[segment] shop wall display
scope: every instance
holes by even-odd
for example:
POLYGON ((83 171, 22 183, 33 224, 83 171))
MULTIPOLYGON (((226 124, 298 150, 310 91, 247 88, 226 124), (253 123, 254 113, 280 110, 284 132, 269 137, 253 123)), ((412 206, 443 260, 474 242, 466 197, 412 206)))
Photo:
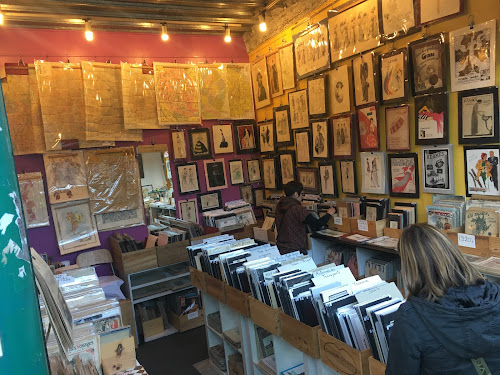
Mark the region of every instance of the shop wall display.
POLYGON ((243 170, 243 164, 242 160, 230 160, 229 163, 230 174, 231 184, 233 185, 237 185, 244 184, 245 182, 243 170))
POLYGON ((304 191, 308 192, 315 193, 319 192, 318 177, 318 169, 314 168, 309 168, 297 167, 297 178, 299 182, 303 184, 304 191))
POLYGON ((331 118, 332 127, 333 147, 332 145, 333 153, 333 157, 337 157, 352 158, 354 154, 354 143, 353 120, 353 116, 349 114, 349 115, 340 116, 331 118))
POLYGON ((210 135, 210 130, 207 128, 199 128, 197 129, 189 129, 188 131, 190 150, 190 154, 191 160, 200 160, 210 158, 212 157, 212 149, 210 135))
POLYGON ((332 114, 339 114, 349 112, 351 108, 350 91, 350 79, 347 65, 341 65, 343 66, 338 66, 327 73, 328 81, 328 96, 327 100, 329 104, 329 112, 332 114))
POLYGON ((246 202, 252 205, 254 205, 255 201, 254 200, 253 189, 251 184, 247 185, 241 185, 240 188, 240 193, 241 199, 242 199, 246 202))
POLYGON ((394 37, 400 33, 405 34, 416 25, 414 11, 414 0, 378 0, 379 11, 380 29, 382 35, 394 37))
POLYGON ((330 51, 328 47, 328 22, 326 19, 319 22, 314 26, 303 32, 293 36, 293 41, 295 57, 295 66, 298 79, 302 79, 323 71, 330 67, 330 51))
POLYGON ((422 167, 423 192, 427 193, 448 194, 454 194, 454 183, 453 160, 453 149, 452 145, 442 145, 438 146, 421 147, 422 167))
POLYGON ((235 140, 236 146, 236 152, 239 154, 246 154, 253 153, 257 152, 258 147, 257 144, 259 138, 256 132, 255 120, 243 120, 241 121, 237 121, 233 123, 235 140))
POLYGON ((144 208, 142 203, 139 208, 128 210, 113 212, 104 213, 95 215, 96 222, 99 233, 100 232, 128 228, 145 224, 144 212, 144 208))
POLYGON ((361 176, 362 185, 361 189, 361 193, 387 194, 386 179, 387 174, 385 152, 360 152, 361 176))
POLYGON ((293 44, 289 43, 279 48, 280 60, 281 68, 282 86, 283 90, 291 89, 295 88, 295 68, 294 59, 293 44))
POLYGON ((283 151, 285 152, 280 152, 279 157, 279 161, 281 177, 281 181, 282 185, 284 185, 291 181, 296 180, 295 165, 295 151, 283 151))
POLYGON ((454 15, 461 14, 464 10, 464 4, 465 0, 445 0, 438 2, 431 0, 417 0, 416 3, 417 19, 420 24, 425 24, 454 15))
POLYGON ((497 145, 482 145, 480 146, 464 146, 464 154, 466 174, 466 192, 467 196, 473 195, 494 196, 500 196, 498 181, 499 171, 498 159, 500 154, 500 147, 497 145))
POLYGON ((359 141, 360 151, 375 151, 380 149, 380 144, 378 116, 378 108, 376 104, 372 104, 358 108, 357 109, 357 118, 359 141))
POLYGON ((274 157, 269 159, 262 159, 262 171, 263 175, 264 185, 266 189, 278 189, 278 176, 277 172, 276 161, 274 157))
POLYGON ((184 201, 179 201, 178 204, 178 208, 180 215, 179 214, 180 219, 198 224, 198 215, 197 200, 195 199, 187 199, 184 201))
POLYGON ((47 209, 45 192, 43 182, 42 176, 40 172, 35 172, 33 173, 19 174, 18 176, 20 193, 23 206, 24 217, 27 229, 50 225, 49 224, 49 218, 47 209))
POLYGON ((338 197, 337 184, 336 169, 334 161, 329 163, 320 163, 319 165, 320 191, 323 197, 338 197))
POLYGON ((307 90, 306 89, 293 92, 289 93, 288 99, 290 108, 291 129, 295 129, 307 127, 309 126, 309 110, 308 103, 307 90))
POLYGON ((252 81, 250 64, 225 64, 227 77, 230 119, 255 119, 254 104, 254 100, 252 94, 252 81))
POLYGON ((219 154, 234 153, 234 150, 232 125, 228 124, 222 125, 212 125, 212 136, 214 147, 214 153, 219 154))
POLYGON ((415 144, 442 144, 448 142, 448 97, 447 93, 440 93, 415 97, 415 144))
POLYGON ((257 182, 261 181, 260 160, 258 159, 250 159, 252 160, 247 160, 247 179, 249 183, 257 182))
POLYGON ((178 177, 179 189, 180 194, 183 194, 199 192, 200 188, 198 178, 198 174, 197 163, 188 163, 184 164, 175 164, 176 172, 178 177))
POLYGON ((275 153, 275 146, 276 138, 273 123, 267 123, 259 125, 259 137, 260 153, 275 153))
POLYGON ((331 145, 330 127, 327 119, 311 122, 312 146, 312 154, 313 158, 325 160, 329 158, 331 154, 331 145))
POLYGON ((295 130, 295 142, 297 154, 297 163, 309 163, 312 161, 311 138, 311 133, 309 129, 303 130, 295 130))
POLYGON ((355 164, 355 160, 341 160, 340 163, 341 178, 341 182, 342 192, 345 194, 357 194, 358 191, 357 186, 357 176, 355 164))
POLYGON ((257 209, 258 208, 262 207, 262 204, 265 199, 266 199, 265 194, 265 189, 263 188, 255 188, 257 189, 253 189, 254 199, 254 205, 257 209))
POLYGON ((225 67, 223 64, 208 64, 199 66, 199 79, 200 85, 199 89, 200 95, 200 101, 201 117, 206 120, 211 119, 221 119, 230 117, 229 104, 229 99, 227 89, 227 77, 225 67))
POLYGON ((413 153, 406 154, 388 154, 388 164, 389 188, 390 196, 396 197, 419 198, 419 180, 418 159, 418 155, 413 153))
POLYGON ((224 189, 228 187, 226 173, 226 169, 224 159, 216 159, 212 160, 204 160, 204 166, 207 191, 210 191, 224 189))
POLYGON ((392 51, 381 55, 380 58, 381 79, 382 91, 382 104, 391 104, 407 100, 408 96, 408 85, 407 52, 406 47, 398 50, 392 51))
POLYGON ((181 160, 185 160, 187 157, 187 151, 186 146, 187 148, 186 132, 184 131, 173 131, 172 134, 172 152, 173 160, 176 161, 181 160))
POLYGON ((222 198, 220 190, 218 191, 211 192, 200 194, 198 194, 199 205, 202 212, 222 208, 222 198))
POLYGON ((308 79, 307 83, 307 87, 309 108, 309 117, 321 117, 327 115, 327 99, 326 95, 327 89, 327 76, 321 74, 321 76, 308 79))
POLYGON ((279 147, 284 146, 293 145, 293 141, 291 133, 290 116, 290 109, 288 105, 284 106, 277 107, 273 109, 273 123, 275 131, 276 137, 276 146, 279 147))
POLYGON ((375 55, 372 51, 371 53, 366 53, 354 58, 352 62, 353 74, 354 81, 355 103, 356 106, 365 105, 377 101, 378 97, 378 88, 377 71, 375 68, 375 55))
POLYGON ((386 137, 386 147, 387 151, 410 151, 410 132, 409 109, 409 105, 401 105, 399 106, 387 106, 385 109, 386 137))
POLYGON ((280 59, 280 55, 279 51, 275 51, 267 56, 266 59, 270 88, 270 93, 272 98, 283 95, 283 88, 281 66, 280 59))
POLYGON ((252 64, 252 79, 255 107, 258 109, 266 106, 271 103, 271 99, 270 95, 268 74, 266 60, 264 57, 258 61, 257 61, 252 64))

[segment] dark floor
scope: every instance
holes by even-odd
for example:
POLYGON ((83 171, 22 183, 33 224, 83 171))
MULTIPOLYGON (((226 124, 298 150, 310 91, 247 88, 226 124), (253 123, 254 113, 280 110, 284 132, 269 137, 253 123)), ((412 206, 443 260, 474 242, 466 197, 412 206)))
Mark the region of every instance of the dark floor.
POLYGON ((149 342, 141 344, 136 351, 137 359, 140 363, 150 375, 200 375, 192 365, 196 363, 208 358, 207 343, 206 339, 205 326, 202 326, 183 333, 178 333, 149 342))

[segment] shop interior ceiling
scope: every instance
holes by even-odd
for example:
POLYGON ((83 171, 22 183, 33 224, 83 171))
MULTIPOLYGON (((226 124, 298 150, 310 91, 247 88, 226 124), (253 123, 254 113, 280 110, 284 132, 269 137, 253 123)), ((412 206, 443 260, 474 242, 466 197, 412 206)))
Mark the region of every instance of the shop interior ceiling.
POLYGON ((85 20, 91 19, 93 30, 140 32, 156 33, 161 31, 161 25, 165 22, 170 33, 201 34, 220 34, 226 26, 230 27, 232 35, 241 35, 252 28, 256 23, 260 12, 276 5, 281 0, 127 0, 0 0, 1 10, 5 17, 5 26, 50 29, 65 29, 80 30, 84 28, 85 20))

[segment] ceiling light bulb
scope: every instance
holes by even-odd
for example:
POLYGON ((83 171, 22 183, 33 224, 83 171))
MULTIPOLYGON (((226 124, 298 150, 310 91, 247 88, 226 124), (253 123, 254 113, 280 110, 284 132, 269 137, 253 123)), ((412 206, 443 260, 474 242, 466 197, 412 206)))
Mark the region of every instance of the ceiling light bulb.
POLYGON ((267 30, 267 26, 264 14, 262 12, 259 16, 259 28, 261 32, 266 32, 267 30))
POLYGON ((225 31, 225 35, 224 40, 226 43, 230 43, 231 41, 230 28, 227 26, 226 25, 225 31))
POLYGON ((91 25, 90 20, 86 20, 85 23, 85 36, 88 42, 92 41, 94 38, 93 33, 91 25))
POLYGON ((163 41, 167 41, 169 38, 168 31, 167 33, 167 28, 166 24, 162 24, 162 29, 161 38, 163 41))

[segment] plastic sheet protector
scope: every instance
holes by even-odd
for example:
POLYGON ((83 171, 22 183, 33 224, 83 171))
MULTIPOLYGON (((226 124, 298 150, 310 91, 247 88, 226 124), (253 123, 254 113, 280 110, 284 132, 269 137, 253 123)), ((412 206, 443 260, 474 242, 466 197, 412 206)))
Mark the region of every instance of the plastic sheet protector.
POLYGON ((228 86, 228 94, 230 113, 230 119, 255 119, 251 74, 250 64, 226 64, 226 71, 228 86))
POLYGON ((23 209, 27 229, 49 225, 49 219, 42 176, 40 172, 19 174, 18 177, 23 209))
POLYGON ((228 119, 230 116, 227 79, 225 66, 222 64, 208 64, 199 66, 200 86, 201 115, 204 120, 215 119, 228 119))

